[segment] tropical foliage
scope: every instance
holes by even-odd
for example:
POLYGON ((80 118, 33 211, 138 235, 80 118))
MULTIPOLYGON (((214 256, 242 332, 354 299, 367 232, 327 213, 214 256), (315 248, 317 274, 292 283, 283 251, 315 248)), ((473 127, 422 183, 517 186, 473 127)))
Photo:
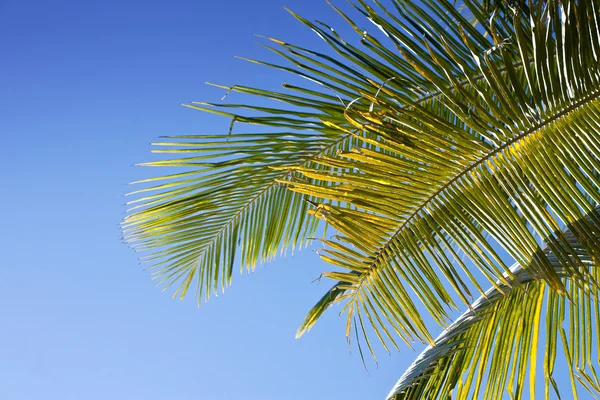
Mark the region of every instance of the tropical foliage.
POLYGON ((322 275, 336 282, 310 311, 297 335, 307 332, 331 304, 340 303, 346 319, 346 335, 375 357, 378 342, 386 351, 419 341, 430 345, 389 394, 394 399, 475 398, 498 399, 505 394, 534 397, 539 376, 544 376, 543 396, 560 391, 553 374, 557 360, 565 360, 571 375, 573 397, 581 389, 600 394, 600 382, 596 374, 600 321, 597 260, 600 253, 600 216, 595 212, 600 200, 600 7, 595 0, 461 1, 356 0, 349 12, 335 8, 357 35, 355 40, 345 39, 329 26, 291 13, 330 46, 326 54, 268 37, 266 46, 282 58, 282 65, 250 60, 307 79, 304 85, 285 84, 281 93, 243 86, 224 87, 228 90, 276 101, 279 106, 195 103, 186 106, 231 117, 230 134, 166 137, 155 151, 172 157, 143 165, 182 168, 175 173, 143 181, 154 185, 140 189, 124 222, 125 239, 136 249, 149 250, 155 278, 181 298, 193 287, 199 302, 231 284, 236 256, 248 271, 288 249, 304 246, 324 225, 336 232, 332 237, 322 236, 321 258, 335 267, 322 275), (260 126, 252 133, 234 133, 236 123, 260 126), (449 327, 451 309, 469 310, 449 327), (430 319, 446 330, 434 341, 430 319))

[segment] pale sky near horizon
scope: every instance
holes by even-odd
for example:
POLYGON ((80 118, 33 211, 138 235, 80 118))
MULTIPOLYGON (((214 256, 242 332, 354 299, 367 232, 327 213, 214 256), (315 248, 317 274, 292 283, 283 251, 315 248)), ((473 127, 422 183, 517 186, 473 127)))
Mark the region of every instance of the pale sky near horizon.
POLYGON ((190 135, 204 133, 227 133, 230 120, 181 107, 180 103, 194 101, 219 101, 224 91, 204 84, 205 80, 228 85, 241 84, 278 88, 289 76, 232 58, 237 55, 266 59, 274 56, 254 44, 257 33, 312 47, 325 48, 316 35, 289 16, 283 5, 308 18, 330 22, 343 31, 347 26, 323 0, 201 1, 41 1, 3 0, 0 4, 0 132, 4 148, 0 208, 4 211, 2 235, 2 278, 0 282, 0 399, 15 400, 243 399, 256 400, 382 399, 419 352, 405 347, 389 356, 380 350, 378 367, 369 360, 367 374, 358 354, 350 354, 344 337, 345 321, 337 316, 339 308, 330 310, 307 336, 295 341, 295 332, 308 310, 332 284, 313 282, 328 267, 310 249, 259 268, 253 276, 236 276, 228 292, 197 309, 193 296, 178 302, 155 286, 133 252, 121 242, 119 223, 125 210, 123 195, 131 189, 126 183, 155 174, 154 170, 132 167, 151 158, 149 143, 164 135, 190 135))

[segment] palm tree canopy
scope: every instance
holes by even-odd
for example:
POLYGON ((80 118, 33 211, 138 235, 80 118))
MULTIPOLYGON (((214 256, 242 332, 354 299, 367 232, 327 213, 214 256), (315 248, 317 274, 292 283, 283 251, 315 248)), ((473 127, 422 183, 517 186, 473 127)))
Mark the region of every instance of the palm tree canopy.
MULTIPOLYGON (((600 8, 595 0, 513 1, 356 1, 353 6, 357 19, 335 8, 357 34, 355 42, 344 39, 332 27, 291 14, 319 35, 333 50, 327 55, 269 37, 267 47, 282 57, 284 65, 249 60, 308 79, 306 85, 285 85, 282 93, 235 85, 226 89, 277 101, 280 108, 238 104, 193 103, 187 106, 231 117, 230 135, 167 137, 155 151, 172 154, 172 158, 143 165, 184 167, 185 171, 144 181, 157 184, 140 190, 123 225, 127 241, 137 249, 150 250, 156 279, 167 287, 176 284, 175 296, 183 297, 194 282, 199 301, 231 284, 235 255, 248 270, 289 248, 302 246, 317 233, 320 219, 337 234, 322 240, 321 258, 336 268, 322 274, 336 282, 308 314, 297 335, 307 332, 331 304, 342 303, 347 337, 356 336, 375 358, 374 337, 386 350, 419 341, 435 345, 424 314, 446 329, 450 310, 471 307, 474 297, 495 298, 479 322, 460 331, 459 342, 446 343, 445 355, 437 351, 435 366, 415 375, 419 383, 405 385, 430 398, 443 398, 453 390, 464 394, 479 390, 485 375, 499 378, 486 386, 486 396, 508 389, 518 397, 523 390, 525 377, 536 375, 535 352, 525 350, 538 343, 540 314, 545 306, 548 316, 545 358, 546 397, 549 391, 559 334, 572 370, 584 370, 598 323, 596 260, 600 254, 600 216, 594 211, 600 200, 599 152, 600 148, 600 8), (238 134, 231 132, 239 122, 263 127, 255 133, 238 134), (481 369, 468 369, 474 349, 482 354, 481 369), (572 322, 568 331, 557 327, 567 308, 572 322), (532 326, 515 329, 518 317, 532 326), (509 268, 504 253, 514 260, 518 268, 509 268), (582 320, 589 326, 582 334, 582 320)), ((594 372, 577 375, 581 384, 592 391, 600 387, 594 372)), ((402 389, 395 395, 417 398, 402 389)))

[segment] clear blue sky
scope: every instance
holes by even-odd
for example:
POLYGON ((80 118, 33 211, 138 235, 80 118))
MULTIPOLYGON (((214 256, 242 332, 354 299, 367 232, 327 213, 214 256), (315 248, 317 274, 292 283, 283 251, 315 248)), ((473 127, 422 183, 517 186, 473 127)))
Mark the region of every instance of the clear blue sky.
POLYGON ((322 0, 196 1, 45 1, 1 0, 0 5, 0 130, 4 167, 0 169, 0 208, 2 212, 0 302, 0 400, 192 399, 231 400, 382 399, 418 353, 405 348, 389 357, 381 352, 378 367, 370 363, 370 376, 365 372, 358 354, 349 354, 344 336, 344 322, 332 309, 302 341, 293 337, 308 308, 329 288, 329 282, 311 283, 326 267, 311 250, 266 266, 251 276, 237 277, 228 292, 198 310, 193 297, 181 302, 156 288, 137 260, 137 255, 120 242, 119 223, 125 211, 123 194, 130 190, 126 183, 157 173, 131 165, 151 159, 149 143, 160 136, 227 132, 230 121, 179 106, 184 101, 219 101, 224 91, 205 85, 204 81, 276 88, 291 77, 233 58, 234 54, 272 60, 272 55, 255 44, 254 33, 273 36, 322 50, 321 40, 285 12, 284 5, 310 19, 321 19, 341 28, 346 24, 322 0))
POLYGON ((382 399, 417 353, 406 349, 389 357, 382 352, 378 369, 372 364, 369 378, 357 354, 349 355, 344 336, 344 323, 333 310, 303 340, 294 340, 295 331, 309 308, 330 285, 311 283, 325 267, 314 253, 308 252, 270 264, 251 276, 237 277, 230 291, 198 310, 194 298, 180 302, 161 292, 137 263, 137 256, 119 240, 126 183, 156 172, 131 166, 150 159, 150 143, 160 135, 226 132, 230 121, 178 106, 182 101, 219 101, 223 91, 204 85, 204 81, 277 87, 288 77, 232 58, 236 55, 267 58, 272 56, 255 44, 254 33, 267 34, 319 48, 318 38, 286 13, 284 5, 310 18, 344 24, 322 0, 203 1, 38 1, 4 0, 0 3, 0 129, 4 167, 0 169, 2 222, 0 300, 0 399, 87 399, 257 399, 382 399))

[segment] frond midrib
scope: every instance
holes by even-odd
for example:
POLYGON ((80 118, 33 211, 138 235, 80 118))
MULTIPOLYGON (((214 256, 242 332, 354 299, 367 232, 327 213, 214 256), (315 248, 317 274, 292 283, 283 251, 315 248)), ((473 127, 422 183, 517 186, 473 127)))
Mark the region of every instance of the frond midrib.
MULTIPOLYGON (((254 196, 240 209, 225 222, 221 227, 203 247, 198 256, 194 266, 199 265, 207 251, 216 243, 221 235, 247 210, 256 202, 260 201, 263 196, 266 196, 269 191, 278 185, 278 181, 290 176, 293 171, 289 170, 282 173, 264 185, 259 192, 259 193, 254 196)), ((296 164, 298 166, 303 166, 310 162, 314 159, 325 153, 329 150, 336 147, 345 140, 352 137, 352 135, 343 135, 342 137, 319 151, 296 164)))
MULTIPOLYGON (((359 292, 365 281, 369 280, 372 274, 376 272, 380 261, 383 255, 392 243, 403 231, 416 216, 432 201, 452 186, 468 173, 491 159, 500 152, 512 146, 520 141, 537 132, 541 129, 581 107, 599 98, 600 98, 600 90, 597 91, 556 113, 544 121, 540 122, 524 132, 495 149, 463 170, 443 185, 431 195, 425 199, 423 203, 411 213, 407 218, 379 250, 374 256, 366 272, 362 274, 358 283, 355 289, 355 294, 359 292)), ((356 301, 356 296, 352 296, 352 301, 356 301)))
MULTIPOLYGON (((431 359, 435 357, 436 349, 450 341, 455 337, 457 331, 463 329, 464 324, 470 325, 475 320, 481 317, 488 308, 493 307, 496 302, 503 298, 512 290, 517 286, 508 285, 501 280, 497 280, 495 285, 490 288, 476 300, 469 305, 468 309, 457 318, 446 328, 436 338, 433 345, 428 345, 405 371, 388 395, 386 399, 391 400, 396 396, 402 393, 402 388, 407 388, 416 384, 421 372, 414 378, 414 372, 419 368, 424 369, 431 365, 431 359)), ((509 269, 512 275, 511 283, 517 283, 523 285, 536 280, 526 270, 522 265, 516 263, 509 269)), ((576 238, 568 229, 565 232, 569 241, 577 242, 576 238)), ((552 251, 548 245, 542 250, 546 256, 552 256, 552 251)), ((591 256, 583 251, 576 256, 582 256, 587 257, 591 260, 591 256)), ((561 264, 557 263, 554 267, 558 272, 561 268, 561 264)), ((596 206, 594 213, 600 212, 600 206, 596 206)), ((504 274, 504 278, 509 279, 508 274, 504 274)))
MULTIPOLYGON (((291 174, 291 170, 277 176, 271 181, 267 183, 259 193, 251 198, 247 203, 222 225, 218 232, 214 234, 210 241, 205 244, 199 255, 195 264, 199 265, 205 253, 216 243, 218 239, 236 219, 246 211, 251 205, 260 200, 260 198, 277 185, 277 181, 284 179, 291 174)), ((345 134, 339 139, 319 151, 299 162, 288 167, 300 167, 304 166, 329 150, 335 147, 344 141, 353 137, 353 134, 345 134)), ((440 89, 422 97, 405 106, 406 109, 423 103, 438 97, 444 93, 440 89)), ((485 75, 481 74, 471 78, 476 82, 485 79, 485 75)), ((458 84, 461 86, 469 85, 469 81, 465 79, 458 84)), ((516 67, 519 63, 515 63, 512 67, 516 67)), ((504 67, 499 70, 503 71, 507 68, 504 67)), ((448 87, 449 90, 454 87, 448 87)))

